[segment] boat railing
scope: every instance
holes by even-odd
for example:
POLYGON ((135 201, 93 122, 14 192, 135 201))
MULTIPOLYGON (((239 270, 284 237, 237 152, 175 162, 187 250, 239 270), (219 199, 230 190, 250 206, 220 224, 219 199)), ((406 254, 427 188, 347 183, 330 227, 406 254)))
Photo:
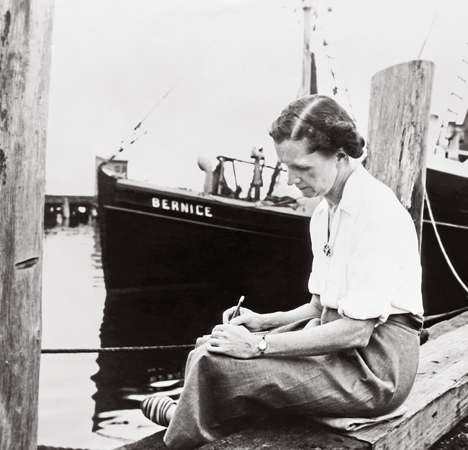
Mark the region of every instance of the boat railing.
MULTIPOLYGON (((233 163, 237 162, 251 165, 255 165, 255 162, 251 161, 243 160, 235 158, 224 156, 218 156, 217 158, 219 161, 222 160, 226 162, 233 162, 233 163)), ((270 169, 274 170, 277 168, 269 165, 265 164, 264 164, 264 167, 270 169)), ((280 170, 285 172, 287 171, 283 168, 280 170)))
MULTIPOLYGON (((263 185, 263 173, 265 168, 273 171, 271 175, 268 191, 264 200, 271 201, 274 188, 280 172, 286 172, 279 161, 274 167, 266 164, 262 149, 257 149, 252 147, 251 157, 254 161, 248 161, 222 155, 218 156, 218 164, 216 168, 213 172, 212 178, 208 188, 211 187, 209 192, 218 195, 232 197, 239 199, 242 189, 238 182, 236 163, 250 165, 254 165, 253 175, 246 197, 241 199, 250 202, 254 201, 256 202, 260 200, 260 190, 263 185), (231 163, 235 185, 235 190, 230 189, 227 184, 224 174, 225 166, 226 162, 231 163)), ((290 197, 286 203, 291 204, 290 197)))

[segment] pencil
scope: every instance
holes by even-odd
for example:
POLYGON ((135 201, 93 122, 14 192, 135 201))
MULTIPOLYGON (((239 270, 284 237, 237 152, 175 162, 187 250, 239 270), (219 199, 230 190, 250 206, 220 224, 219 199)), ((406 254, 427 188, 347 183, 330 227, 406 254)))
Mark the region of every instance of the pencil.
POLYGON ((245 296, 241 296, 239 300, 235 310, 230 320, 231 320, 239 315, 241 304, 244 300, 245 296))

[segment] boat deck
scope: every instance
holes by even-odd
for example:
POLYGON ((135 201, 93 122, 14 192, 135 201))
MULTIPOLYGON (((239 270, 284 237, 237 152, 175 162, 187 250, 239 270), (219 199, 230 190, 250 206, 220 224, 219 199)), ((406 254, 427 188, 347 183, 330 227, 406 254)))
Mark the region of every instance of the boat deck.
MULTIPOLYGON (((303 449, 330 450, 334 449, 367 450, 428 449, 459 422, 468 415, 468 359, 466 355, 468 348, 468 312, 445 323, 438 324, 431 328, 431 339, 421 347, 420 365, 414 387, 406 403, 407 411, 404 416, 383 424, 368 427, 360 431, 343 433, 333 429, 304 420, 293 419, 287 424, 283 419, 280 423, 264 422, 260 421, 251 427, 201 447, 204 450, 219 450, 236 449, 243 450, 266 449, 303 449)), ((167 448, 162 441, 164 432, 159 432, 140 441, 120 448, 119 450, 143 450, 167 448)))

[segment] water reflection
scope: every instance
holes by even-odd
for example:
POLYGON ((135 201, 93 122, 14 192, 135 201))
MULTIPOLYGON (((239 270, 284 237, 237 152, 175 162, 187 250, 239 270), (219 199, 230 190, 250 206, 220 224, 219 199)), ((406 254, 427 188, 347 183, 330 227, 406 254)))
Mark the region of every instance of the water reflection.
POLYGON ((47 230, 57 226, 72 227, 76 227, 80 225, 85 225, 93 223, 96 216, 95 207, 87 205, 86 206, 78 205, 70 205, 65 213, 60 205, 46 205, 44 211, 44 228, 47 230))
MULTIPOLYGON (((93 397, 95 401, 94 432, 102 428, 102 423, 108 416, 105 412, 139 408, 139 400, 157 389, 150 384, 160 381, 183 379, 183 370, 189 349, 171 349, 169 350, 109 352, 99 354, 97 361, 100 370, 92 378, 96 385, 97 391, 93 397)), ((132 347, 175 344, 165 339, 161 340, 161 328, 154 325, 159 312, 156 303, 150 299, 127 298, 123 299, 107 294, 100 337, 102 347, 132 347)))
MULTIPOLYGON (((139 410, 138 396, 156 390, 149 384, 159 379, 180 378, 187 351, 175 353, 139 352, 126 353, 43 355, 41 361, 39 411, 39 444, 51 446, 110 449, 116 448, 155 432, 159 429, 143 417, 139 410)), ((43 348, 94 348, 102 346, 131 346, 150 345, 156 341, 151 321, 152 307, 141 300, 134 302, 127 298, 125 302, 106 296, 103 279, 99 235, 95 221, 91 219, 89 225, 79 224, 72 227, 65 222, 45 229, 43 276, 43 348)))

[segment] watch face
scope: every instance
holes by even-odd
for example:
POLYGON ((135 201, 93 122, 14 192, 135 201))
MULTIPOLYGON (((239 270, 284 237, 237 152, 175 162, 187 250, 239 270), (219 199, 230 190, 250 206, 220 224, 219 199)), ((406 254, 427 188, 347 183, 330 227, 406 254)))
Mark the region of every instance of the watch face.
POLYGON ((259 342, 258 347, 262 352, 266 349, 266 343, 265 338, 261 338, 263 339, 259 342))

